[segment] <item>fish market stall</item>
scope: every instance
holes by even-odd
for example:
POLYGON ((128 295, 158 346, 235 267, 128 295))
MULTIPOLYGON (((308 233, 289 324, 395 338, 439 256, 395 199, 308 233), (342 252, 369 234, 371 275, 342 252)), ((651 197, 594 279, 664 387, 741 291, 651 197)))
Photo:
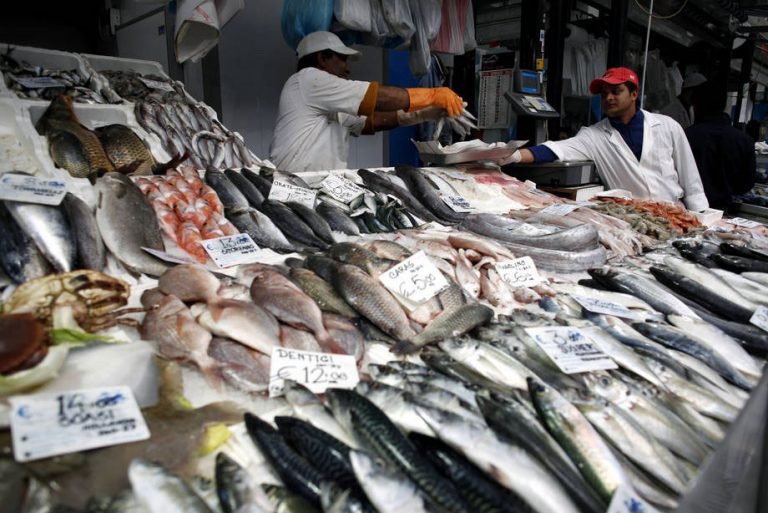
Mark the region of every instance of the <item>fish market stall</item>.
MULTIPOLYGON (((0 132, 18 136, 14 166, 0 174, 0 265, 4 271, 0 323, 0 420, 4 425, 0 471, 7 486, 0 499, 20 511, 38 504, 41 511, 285 511, 469 511, 606 512, 626 501, 653 511, 694 511, 714 493, 720 505, 738 499, 714 474, 727 470, 727 481, 756 484, 764 466, 767 378, 762 374, 768 347, 768 240, 765 228, 728 220, 703 220, 669 203, 600 197, 584 202, 567 201, 496 170, 471 164, 284 173, 249 151, 246 142, 152 63, 72 55, 74 69, 90 66, 89 82, 31 98, 27 88, 8 87, 0 104, 15 115, 0 118, 0 132), (94 93, 106 100, 95 106, 83 102, 94 93)), ((31 51, 3 73, 6 84, 22 83, 31 51)), ((53 79, 64 81, 54 62, 40 61, 53 79)), ((739 498, 746 504, 756 497, 754 489, 739 498)))

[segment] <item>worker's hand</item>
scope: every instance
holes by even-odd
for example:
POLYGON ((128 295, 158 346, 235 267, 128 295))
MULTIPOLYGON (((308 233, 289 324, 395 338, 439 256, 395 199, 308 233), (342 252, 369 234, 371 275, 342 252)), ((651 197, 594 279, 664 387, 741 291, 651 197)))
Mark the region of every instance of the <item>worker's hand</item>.
POLYGON ((426 108, 412 112, 408 112, 401 110, 397 110, 397 117, 399 126, 409 126, 427 122, 436 122, 446 116, 446 111, 439 107, 428 107, 426 108))
POLYGON ((522 154, 521 154, 520 150, 516 150, 513 154, 499 161, 498 164, 502 166, 509 164, 515 164, 520 162, 522 158, 522 154))
POLYGON ((439 87, 437 88, 412 88, 406 89, 409 95, 410 105, 408 110, 411 112, 417 111, 429 107, 439 107, 445 110, 450 117, 457 117, 462 113, 464 105, 462 99, 447 87, 439 87))

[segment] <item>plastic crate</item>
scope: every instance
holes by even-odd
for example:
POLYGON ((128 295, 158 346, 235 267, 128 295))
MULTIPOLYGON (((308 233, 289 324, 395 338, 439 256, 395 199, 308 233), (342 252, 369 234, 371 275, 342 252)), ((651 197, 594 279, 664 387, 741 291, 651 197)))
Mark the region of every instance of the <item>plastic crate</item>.
POLYGON ((123 58, 89 54, 80 54, 82 58, 86 59, 94 69, 99 72, 108 70, 117 71, 133 71, 142 75, 155 75, 169 78, 162 65, 157 62, 144 60, 123 58))
MULTIPOLYGON (((23 110, 14 99, 6 98, 0 98, 0 136, 8 138, 8 142, 17 144, 20 151, 24 153, 26 157, 34 167, 34 169, 16 169, 20 171, 30 172, 38 176, 53 177, 62 177, 60 170, 56 169, 48 155, 45 143, 29 125, 23 114, 23 110)), ((10 171, 6 167, 17 167, 15 166, 2 166, 0 172, 10 171)), ((5 165, 5 156, 3 156, 4 163, 5 165)))
MULTIPOLYGON (((77 70, 82 76, 87 76, 83 63, 78 55, 73 53, 54 50, 12 45, 4 43, 0 43, 0 53, 6 54, 10 51, 10 57, 20 62, 26 62, 34 66, 40 66, 52 70, 77 70)), ((32 101, 46 104, 48 100, 40 100, 20 98, 5 85, 5 76, 0 82, 0 96, 18 98, 27 101, 32 101)))

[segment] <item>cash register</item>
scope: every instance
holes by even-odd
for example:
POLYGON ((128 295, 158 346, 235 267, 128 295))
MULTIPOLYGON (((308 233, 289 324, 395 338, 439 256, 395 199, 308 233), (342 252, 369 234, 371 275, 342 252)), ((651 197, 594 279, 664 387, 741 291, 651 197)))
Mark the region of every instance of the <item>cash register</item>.
MULTIPOLYGON (((503 167, 502 171, 521 180, 531 180, 539 186, 555 188, 581 186, 599 182, 593 161, 556 161, 547 163, 517 164, 510 164, 503 167)), ((514 77, 514 90, 505 93, 505 99, 510 102, 518 117, 523 117, 534 122, 534 137, 533 144, 540 144, 546 140, 545 123, 547 119, 559 118, 560 114, 541 96, 541 76, 539 72, 530 70, 516 69, 514 77)))

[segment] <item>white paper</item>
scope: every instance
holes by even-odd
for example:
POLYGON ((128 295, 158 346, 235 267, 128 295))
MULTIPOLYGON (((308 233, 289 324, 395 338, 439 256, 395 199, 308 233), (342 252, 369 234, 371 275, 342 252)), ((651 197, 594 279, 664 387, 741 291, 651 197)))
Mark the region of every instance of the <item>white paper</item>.
POLYGON ((205 240, 202 244, 203 247, 217 266, 221 268, 229 267, 237 265, 257 262, 259 258, 259 248, 248 234, 242 233, 240 234, 210 239, 205 240))
POLYGON ((529 236, 536 236, 543 235, 551 233, 547 231, 527 223, 519 223, 521 224, 510 227, 509 230, 511 233, 529 236))
POLYGON ((746 228, 755 228, 763 225, 756 221, 751 220, 739 217, 734 217, 736 218, 725 219, 725 222, 738 226, 746 228))
POLYGON ((515 288, 535 286, 543 281, 539 274, 531 257, 526 256, 512 260, 504 260, 495 264, 495 269, 506 283, 511 287, 515 288))
POLYGON ((44 178, 40 178, 32 176, 9 173, 0 176, 0 200, 6 200, 20 202, 35 203, 49 205, 59 205, 62 201, 67 192, 67 185, 65 181, 57 179, 44 178))
POLYGON ((450 208, 456 212, 461 213, 472 212, 476 209, 462 196, 458 196, 446 194, 442 194, 441 198, 450 208))
POLYGON ((130 388, 126 386, 81 389, 59 392, 11 397, 11 427, 15 461, 24 462, 64 454, 147 439, 150 434, 130 388))
POLYGON ((39 77, 13 77, 14 80, 24 87, 28 89, 57 88, 62 87, 66 87, 66 84, 52 77, 43 76, 39 77))
POLYGON ((764 331, 768 331, 768 307, 760 305, 756 310, 749 320, 750 323, 764 330, 764 331))
POLYGON ((551 327, 539 327, 525 328, 527 332, 563 372, 569 374, 619 368, 617 364, 586 334, 577 328, 566 326, 553 326, 551 327))
POLYGON ((605 314, 623 318, 636 319, 643 317, 637 313, 632 311, 620 304, 609 301, 575 294, 571 294, 571 297, 587 310, 594 313, 601 314, 605 314))
POLYGON ((150 79, 143 77, 138 77, 138 79, 148 87, 154 89, 169 92, 174 92, 175 90, 171 85, 166 82, 162 82, 150 79))
POLYGON ((541 210, 540 213, 551 215, 563 216, 567 215, 573 211, 584 206, 589 204, 589 202, 576 202, 572 203, 556 203, 548 206, 541 210))
POLYGON ((380 275, 379 280, 388 290, 397 296, 411 303, 420 304, 430 299, 449 286, 445 278, 439 270, 429 259, 423 251, 420 251, 399 263, 380 275))
POLYGON ((299 187, 284 181, 275 179, 272 184, 268 199, 284 202, 295 202, 303 204, 310 208, 314 208, 316 192, 310 189, 299 187))
POLYGON ((269 392, 270 397, 275 397, 283 394, 284 379, 289 379, 305 385, 308 389, 315 393, 322 393, 328 388, 353 388, 359 383, 359 376, 355 356, 304 351, 278 347, 274 347, 271 356, 269 392))
POLYGON ((365 193, 365 190, 350 180, 342 176, 330 174, 320 184, 322 189, 335 199, 344 203, 350 203, 361 195, 365 193))
POLYGON ((622 485, 615 491, 606 513, 658 513, 656 509, 651 506, 645 501, 628 485, 622 485))

